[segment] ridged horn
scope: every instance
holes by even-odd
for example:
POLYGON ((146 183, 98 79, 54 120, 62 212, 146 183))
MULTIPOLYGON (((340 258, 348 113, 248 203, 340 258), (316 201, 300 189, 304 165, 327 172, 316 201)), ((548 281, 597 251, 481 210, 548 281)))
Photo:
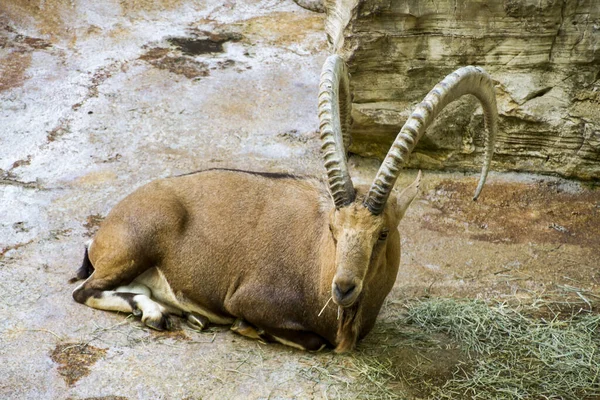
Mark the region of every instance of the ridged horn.
POLYGON ((419 140, 427 128, 445 106, 464 95, 469 94, 474 95, 481 103, 484 113, 484 119, 486 128, 484 161, 480 178, 473 200, 477 199, 485 183, 493 153, 498 118, 495 92, 492 80, 484 70, 478 67, 468 66, 459 69, 447 76, 430 91, 425 98, 415 109, 400 131, 378 172, 363 203, 373 214, 378 215, 383 211, 384 206, 395 183, 401 168, 405 163, 419 140))
POLYGON ((351 142, 350 131, 352 122, 351 111, 352 107, 348 73, 344 61, 337 55, 329 56, 323 66, 320 79, 318 103, 318 112, 320 123, 320 130, 321 146, 324 163, 327 172, 329 188, 335 203, 336 208, 340 208, 354 201, 355 197, 355 191, 350 177, 346 160, 346 152, 351 142))

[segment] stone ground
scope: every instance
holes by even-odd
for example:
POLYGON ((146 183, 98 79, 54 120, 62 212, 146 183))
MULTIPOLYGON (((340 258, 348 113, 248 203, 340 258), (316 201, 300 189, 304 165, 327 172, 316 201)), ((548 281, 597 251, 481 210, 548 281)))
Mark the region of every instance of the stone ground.
MULTIPOLYGON (((266 345, 239 337, 220 326, 199 334, 183 326, 175 332, 153 333, 129 316, 89 309, 74 302, 70 295, 75 286, 68 283, 82 259, 83 243, 91 237, 106 214, 126 194, 153 179, 210 167, 223 167, 322 175, 317 134, 316 103, 318 75, 326 54, 323 15, 304 10, 291 1, 278 0, 192 3, 187 1, 129 2, 82 0, 68 3, 48 1, 41 10, 11 0, 0 6, 0 395, 8 399, 36 398, 107 399, 206 398, 345 398, 374 395, 380 388, 379 378, 365 379, 360 357, 386 361, 397 377, 414 370, 417 358, 422 376, 444 382, 461 357, 451 344, 440 350, 413 349, 403 338, 403 328, 397 322, 405 300, 424 296, 480 298, 516 302, 558 299, 554 309, 587 308, 600 293, 600 190, 549 177, 512 174, 492 174, 479 202, 469 200, 477 179, 473 174, 425 172, 422 193, 401 225, 403 252, 400 273, 375 330, 352 355, 309 354, 277 345, 266 345)), ((350 158, 355 183, 369 184, 378 164, 373 159, 350 158)), ((413 398, 426 395, 414 381, 399 380, 384 383, 398 394, 413 398)), ((407 171, 396 186, 406 185, 416 172, 407 171)))

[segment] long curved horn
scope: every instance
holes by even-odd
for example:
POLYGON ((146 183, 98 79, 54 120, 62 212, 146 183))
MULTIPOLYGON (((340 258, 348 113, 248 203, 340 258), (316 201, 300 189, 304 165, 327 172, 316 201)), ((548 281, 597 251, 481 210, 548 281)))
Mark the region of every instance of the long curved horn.
POLYGON ((478 98, 482 105, 486 129, 484 161, 479 183, 473 199, 477 199, 484 185, 492 158, 497 127, 497 107, 494 87, 491 79, 487 73, 479 67, 468 66, 459 69, 449 75, 432 89, 411 115, 402 128, 382 164, 363 203, 373 214, 377 215, 381 213, 398 176, 400 169, 407 160, 418 141, 430 124, 446 105, 466 94, 471 94, 478 98))
POLYGON ((355 201, 355 191, 350 177, 346 160, 346 152, 351 140, 350 129, 352 123, 351 112, 351 98, 348 75, 344 61, 338 55, 331 55, 324 63, 320 79, 318 112, 320 123, 320 135, 322 143, 321 147, 324 160, 324 165, 327 171, 329 187, 337 209, 355 201))

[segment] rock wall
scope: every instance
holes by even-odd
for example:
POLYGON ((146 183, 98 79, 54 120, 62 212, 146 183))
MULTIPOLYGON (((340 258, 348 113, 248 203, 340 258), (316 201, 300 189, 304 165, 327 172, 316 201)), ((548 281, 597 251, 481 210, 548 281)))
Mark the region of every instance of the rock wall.
MULTIPOLYGON (((354 95, 354 119, 352 153, 382 158, 413 108, 434 85, 455 69, 467 65, 478 65, 486 69, 496 82, 500 120, 493 169, 553 173, 568 177, 599 180, 600 174, 600 2, 593 0, 450 0, 429 1, 408 0, 330 0, 325 2, 327 14, 326 28, 332 51, 341 54, 349 64, 354 95)), ((478 170, 481 162, 483 117, 477 100, 467 96, 447 107, 421 140, 409 162, 410 166, 424 168, 478 170)))

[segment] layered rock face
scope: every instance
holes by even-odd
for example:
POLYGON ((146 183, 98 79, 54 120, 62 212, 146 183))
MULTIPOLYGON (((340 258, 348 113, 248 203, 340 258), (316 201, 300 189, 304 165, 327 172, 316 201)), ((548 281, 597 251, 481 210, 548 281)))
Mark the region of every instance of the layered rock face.
MULTIPOLYGON (((483 67, 495 80, 500 118, 493 169, 551 173, 582 179, 600 180, 600 3, 594 0, 449 0, 429 1, 407 0, 331 0, 325 2, 327 13, 327 30, 332 49, 348 61, 354 95, 353 114, 354 119, 352 153, 382 158, 413 108, 445 76, 461 66, 474 65, 483 67)), ((469 95, 447 107, 422 137, 408 165, 421 168, 479 170, 483 151, 483 115, 477 101, 469 95)))

